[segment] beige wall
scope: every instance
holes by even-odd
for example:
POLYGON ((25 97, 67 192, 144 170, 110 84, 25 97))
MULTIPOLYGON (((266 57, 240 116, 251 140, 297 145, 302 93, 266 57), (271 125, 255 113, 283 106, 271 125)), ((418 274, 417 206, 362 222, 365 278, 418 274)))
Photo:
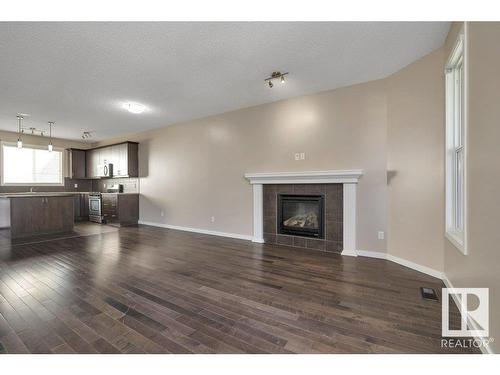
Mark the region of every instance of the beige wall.
POLYGON ((377 239, 377 231, 386 231, 386 98, 384 81, 376 81, 340 89, 235 111, 124 138, 140 142, 141 203, 140 220, 247 235, 252 235, 252 189, 243 176, 245 172, 269 172, 363 168, 365 173, 359 184, 358 205, 358 249, 385 252, 385 241, 377 239), (294 152, 306 152, 306 161, 294 161, 294 152), (211 223, 210 216, 215 216, 215 222, 211 223), (160 216, 163 209, 165 216, 160 216))
MULTIPOLYGON (((468 23, 468 95, 469 99, 468 114, 467 166, 468 232, 468 255, 464 255, 446 240, 444 265, 445 273, 454 287, 490 287, 490 336, 497 340, 491 345, 495 352, 500 352, 500 322, 499 316, 500 306, 500 189, 500 149, 499 145, 500 133, 500 76, 497 71, 500 66, 500 49, 497 44, 500 39, 500 23, 468 23)), ((458 25, 453 27, 446 45, 448 55, 456 37, 458 25)))
POLYGON ((413 63, 387 79, 388 127, 387 147, 388 191, 388 252, 393 255, 439 271, 443 271, 444 225, 444 140, 445 134, 443 52, 442 48, 413 63))

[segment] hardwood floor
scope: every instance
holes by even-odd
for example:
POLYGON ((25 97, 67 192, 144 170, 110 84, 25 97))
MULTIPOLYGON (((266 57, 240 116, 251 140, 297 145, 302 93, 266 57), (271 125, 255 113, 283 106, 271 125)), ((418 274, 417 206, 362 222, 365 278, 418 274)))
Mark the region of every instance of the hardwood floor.
MULTIPOLYGON (((437 353, 451 351, 441 348, 441 302, 421 300, 419 286, 431 286, 439 291, 444 284, 439 280, 384 260, 346 257, 311 250, 256 244, 250 242, 144 226, 92 232, 91 227, 85 227, 84 236, 0 247, 0 352, 13 353, 437 353)), ((456 311, 452 320, 459 321, 456 311)))

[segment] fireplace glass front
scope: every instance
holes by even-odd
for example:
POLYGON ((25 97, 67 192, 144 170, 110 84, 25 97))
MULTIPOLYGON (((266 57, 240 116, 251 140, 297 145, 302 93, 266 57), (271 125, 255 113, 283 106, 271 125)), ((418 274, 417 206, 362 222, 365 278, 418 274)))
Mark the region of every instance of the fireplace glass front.
POLYGON ((278 218, 277 227, 278 233, 282 234, 300 236, 319 238, 324 238, 324 197, 321 195, 302 195, 280 194, 278 196, 277 208, 278 218))

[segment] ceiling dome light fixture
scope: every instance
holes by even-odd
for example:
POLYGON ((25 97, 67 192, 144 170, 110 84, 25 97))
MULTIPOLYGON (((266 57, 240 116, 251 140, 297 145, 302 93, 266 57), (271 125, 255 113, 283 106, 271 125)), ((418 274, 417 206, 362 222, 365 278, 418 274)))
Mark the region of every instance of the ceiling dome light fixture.
POLYGON ((270 76, 264 80, 269 87, 269 88, 273 88, 274 87, 273 80, 280 79, 280 81, 283 85, 285 82, 285 76, 289 74, 288 72, 284 73, 282 73, 279 71, 274 71, 270 76))
POLYGON ((144 112, 146 108, 145 106, 139 103, 130 102, 124 104, 123 107, 131 113, 136 114, 140 114, 144 112))

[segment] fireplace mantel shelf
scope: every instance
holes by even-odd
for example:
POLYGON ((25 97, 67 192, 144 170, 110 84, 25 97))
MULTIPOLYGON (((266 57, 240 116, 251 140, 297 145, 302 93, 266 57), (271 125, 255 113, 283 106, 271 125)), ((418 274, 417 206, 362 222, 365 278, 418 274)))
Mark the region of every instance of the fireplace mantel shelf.
POLYGON ((244 175, 247 180, 249 180, 250 184, 293 184, 316 183, 357 183, 359 179, 363 174, 363 170, 359 169, 353 170, 339 170, 317 171, 285 172, 263 173, 248 173, 244 175))
POLYGON ((356 186, 360 178, 363 174, 363 170, 359 169, 353 170, 339 170, 317 171, 289 172, 265 173, 248 173, 243 176, 253 185, 253 242, 263 243, 263 184, 320 184, 339 183, 343 184, 343 255, 356 256, 356 186))

